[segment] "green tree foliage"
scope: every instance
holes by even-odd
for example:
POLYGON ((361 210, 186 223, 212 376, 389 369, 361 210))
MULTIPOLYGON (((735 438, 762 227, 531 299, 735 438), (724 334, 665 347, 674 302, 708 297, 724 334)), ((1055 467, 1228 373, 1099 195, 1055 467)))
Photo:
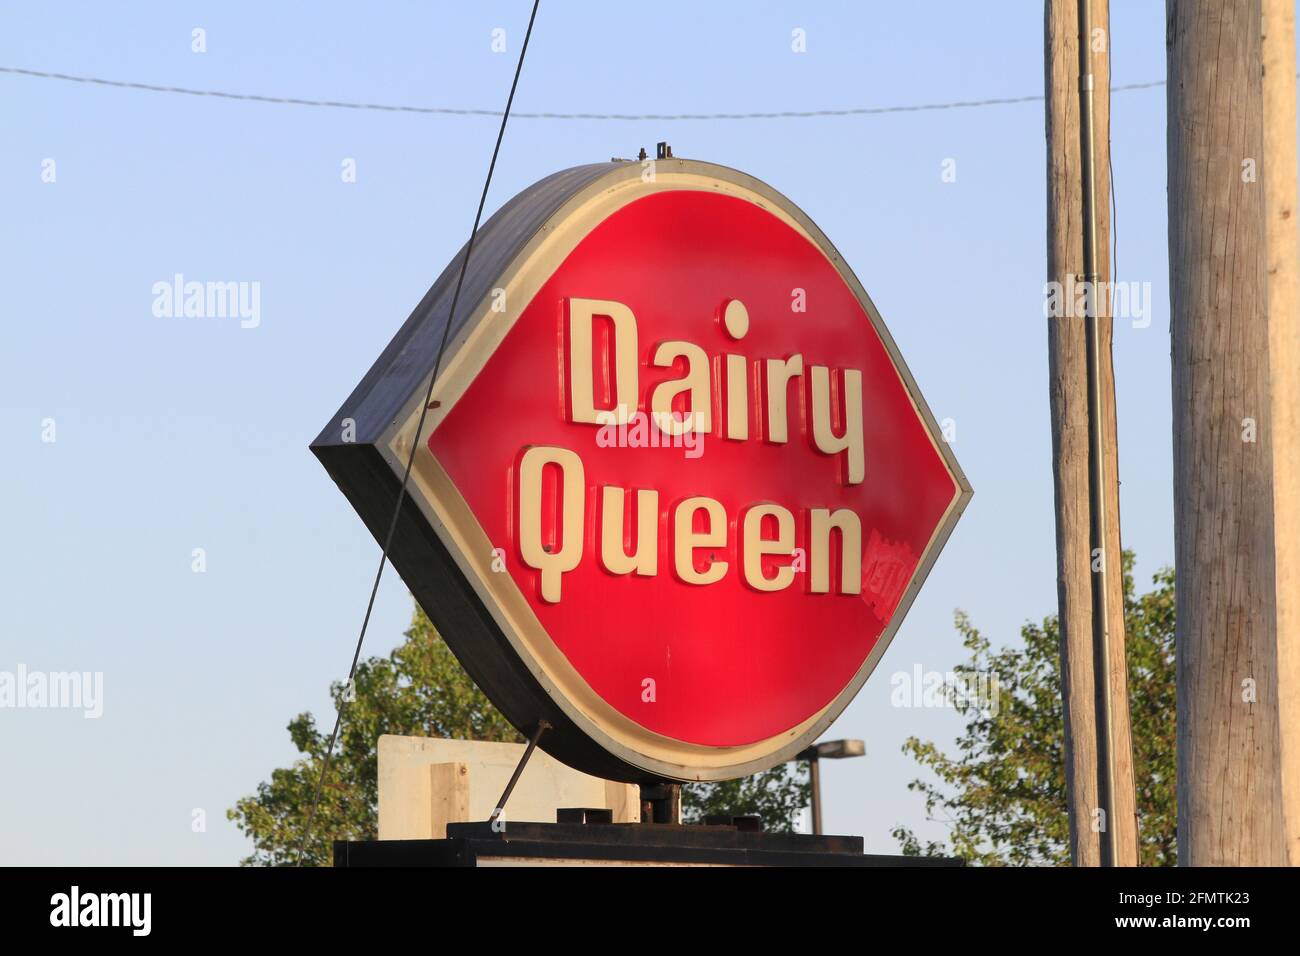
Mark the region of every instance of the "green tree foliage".
MULTIPOLYGON (((924 795, 927 815, 949 826, 948 841, 921 842, 910 829, 899 825, 893 832, 905 854, 958 856, 978 865, 1069 865, 1058 620, 1054 615, 1021 628, 1022 645, 995 650, 962 612, 956 614, 956 626, 971 657, 955 671, 961 681, 983 677, 998 689, 996 709, 947 688, 948 699, 967 722, 953 757, 932 743, 910 737, 903 748, 939 780, 914 780, 908 788, 924 795)), ((1132 553, 1125 553, 1123 565, 1129 688, 1142 865, 1176 865, 1174 607, 1174 574, 1165 568, 1153 576, 1154 590, 1139 597, 1134 594, 1132 553)))
MULTIPOLYGON (((338 682, 330 687, 336 708, 346 692, 351 697, 303 857, 303 865, 328 865, 332 859, 331 842, 335 839, 374 839, 377 833, 378 783, 377 738, 385 734, 515 742, 523 740, 470 679, 418 606, 404 642, 386 657, 371 657, 359 663, 352 690, 338 682)), ((332 722, 321 731, 311 713, 301 713, 288 723, 289 735, 301 756, 288 768, 273 769, 270 780, 260 783, 255 794, 240 799, 226 814, 253 843, 253 852, 241 862, 245 865, 294 865, 317 784, 332 722)), ((713 785, 690 785, 683 790, 683 816, 698 821, 710 813, 760 814, 770 830, 788 830, 807 801, 807 783, 785 765, 750 778, 713 785)))
POLYGON ((752 776, 713 784, 688 784, 683 787, 683 822, 701 824, 708 815, 734 816, 753 815, 760 817, 767 832, 792 832, 810 800, 810 787, 806 765, 786 763, 752 776))
MULTIPOLYGON (((349 703, 304 856, 304 865, 327 865, 332 857, 332 839, 374 839, 377 833, 378 783, 377 745, 379 736, 389 734, 498 741, 521 741, 521 737, 471 681, 423 612, 417 608, 405 641, 386 657, 371 657, 359 663, 354 680, 354 699, 349 703)), ((270 781, 259 783, 256 794, 242 798, 226 815, 253 841, 255 851, 241 862, 245 865, 287 865, 295 862, 333 724, 321 731, 311 713, 301 713, 288 724, 288 731, 301 756, 291 767, 273 770, 270 781)), ((337 708, 347 687, 337 681, 330 689, 337 708)))

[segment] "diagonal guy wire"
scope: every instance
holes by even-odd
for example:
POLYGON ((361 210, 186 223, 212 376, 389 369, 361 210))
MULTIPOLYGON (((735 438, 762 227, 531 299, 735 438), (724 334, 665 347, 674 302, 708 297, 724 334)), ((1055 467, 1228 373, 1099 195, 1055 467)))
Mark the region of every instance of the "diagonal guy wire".
MULTIPOLYGON (((524 61, 540 0, 534 0, 524 40, 500 126, 469 239, 466 246, 447 319, 403 476, 392 518, 383 546, 380 563, 373 584, 349 673, 349 683, 353 679, 391 544, 397 526, 409 479, 443 356, 447 344, 467 266, 478 229, 524 61)), ((341 698, 337 710, 335 726, 330 739, 310 810, 299 846, 296 865, 300 867, 340 728, 347 699, 341 698)))

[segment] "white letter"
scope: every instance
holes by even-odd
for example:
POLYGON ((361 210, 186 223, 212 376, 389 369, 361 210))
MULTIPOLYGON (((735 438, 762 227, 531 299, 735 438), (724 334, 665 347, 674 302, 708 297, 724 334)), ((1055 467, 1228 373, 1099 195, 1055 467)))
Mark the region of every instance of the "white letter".
POLYGON ((561 575, 577 567, 583 553, 585 490, 583 465, 577 454, 567 449, 543 446, 532 446, 523 454, 519 467, 518 522, 521 554, 525 564, 541 573, 541 597, 547 603, 559 603, 561 596, 561 575), (544 467, 549 464, 559 465, 561 473, 559 537, 561 541, 553 552, 543 540, 542 527, 543 502, 542 497, 544 467))
POLYGON ((829 369, 823 366, 811 366, 812 411, 814 442, 819 451, 832 455, 845 450, 844 475, 847 485, 860 484, 864 479, 864 445, 862 415, 862 371, 854 369, 842 369, 840 391, 843 398, 844 418, 844 431, 842 436, 834 436, 831 420, 831 394, 829 369))
POLYGON ((624 575, 634 571, 640 576, 654 576, 657 572, 658 492, 653 490, 635 491, 636 529, 635 552, 628 555, 629 537, 626 532, 625 511, 626 490, 616 486, 607 486, 603 488, 601 507, 602 535, 602 560, 606 569, 617 575, 624 575))
POLYGON ((675 436, 691 431, 706 433, 711 430, 711 415, 709 363, 706 353, 699 346, 683 341, 670 341, 659 344, 652 363, 657 367, 671 367, 677 358, 686 357, 688 365, 687 373, 681 378, 663 382, 656 386, 651 396, 651 409, 657 428, 666 435, 675 436), (672 408, 674 397, 689 391, 689 414, 680 418, 674 415, 672 408))
POLYGON ((711 556, 709 566, 703 571, 696 571, 694 563, 694 548, 720 548, 726 545, 727 522, 725 512, 721 504, 713 499, 705 497, 691 497, 680 502, 675 513, 675 528, 674 543, 675 569, 680 579, 689 584, 706 585, 719 581, 725 574, 728 566, 727 562, 718 561, 711 556), (697 511, 703 511, 707 518, 707 529, 701 532, 694 532, 694 516, 697 511))
POLYGON ((861 522, 857 513, 847 507, 832 512, 828 509, 812 509, 810 515, 810 543, 811 557, 810 592, 817 594, 829 593, 830 589, 830 535, 832 530, 839 530, 841 542, 840 563, 840 594, 860 594, 862 584, 861 561, 861 522))
POLYGON ((743 521, 743 565, 746 582, 756 590, 770 592, 782 590, 790 586, 794 578, 794 569, 788 565, 779 566, 771 578, 764 577, 762 560, 765 555, 789 556, 794 549, 794 515, 787 509, 774 503, 751 506, 745 513, 743 521), (778 529, 776 539, 765 539, 762 534, 762 521, 767 516, 776 517, 778 529))
POLYGON ((573 298, 568 300, 569 380, 568 409, 570 422, 600 423, 594 401, 593 354, 593 319, 597 316, 607 316, 613 323, 614 352, 613 383, 604 383, 614 395, 614 412, 617 424, 625 424, 637 407, 638 371, 637 327, 633 312, 626 306, 618 302, 573 298))

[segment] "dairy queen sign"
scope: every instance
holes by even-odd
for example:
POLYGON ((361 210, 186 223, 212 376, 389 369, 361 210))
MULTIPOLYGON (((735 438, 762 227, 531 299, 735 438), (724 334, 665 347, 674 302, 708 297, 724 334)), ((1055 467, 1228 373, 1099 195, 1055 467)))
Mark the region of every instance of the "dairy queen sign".
POLYGON ((555 173, 514 197, 478 231, 455 317, 448 316, 461 261, 454 259, 311 447, 377 538, 386 537, 411 449, 417 450, 389 556, 472 678, 521 732, 549 722, 541 747, 578 770, 628 782, 718 780, 751 774, 793 757, 840 715, 876 666, 972 492, 871 300, 835 248, 803 212, 761 181, 704 161, 669 159, 587 165, 555 173), (449 340, 427 408, 428 384, 445 330, 449 340))

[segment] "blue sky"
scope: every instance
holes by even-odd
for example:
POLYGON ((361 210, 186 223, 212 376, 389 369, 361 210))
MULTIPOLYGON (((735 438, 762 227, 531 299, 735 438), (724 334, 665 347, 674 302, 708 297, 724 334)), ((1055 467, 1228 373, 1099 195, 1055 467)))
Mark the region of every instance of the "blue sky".
MULTIPOLYGON (((250 849, 223 812, 295 754, 284 725, 307 708, 329 724, 328 683, 345 675, 379 549, 306 447, 466 237, 497 128, 493 119, 282 106, 124 90, 0 74, 6 148, 0 151, 0 322, 0 424, 7 452, 0 479, 5 547, 0 550, 0 669, 103 671, 103 717, 58 710, 0 710, 0 860, 12 863, 234 863, 250 849), (173 277, 260 282, 261 324, 154 317, 152 285, 173 277), (207 572, 191 572, 193 548, 206 550, 207 572), (341 180, 343 159, 356 159, 357 182, 341 180), (191 831, 193 809, 206 810, 207 832, 191 831), (56 182, 42 182, 43 160, 55 160, 56 182), (42 441, 43 420, 54 419, 57 441, 42 441)), ((960 725, 950 712, 890 707, 890 673, 949 669, 964 658, 951 616, 962 607, 996 644, 1017 640, 1020 624, 1055 610, 1054 550, 1043 282, 1045 201, 1042 104, 1028 103, 941 112, 740 122, 513 121, 507 130, 487 210, 553 170, 672 142, 676 154, 736 166, 767 181, 805 209, 845 255, 883 315, 937 417, 956 420, 956 452, 977 494, 877 672, 827 736, 864 738, 869 757, 824 766, 827 830, 864 834, 869 850, 892 853, 894 824, 941 836, 906 785, 917 769, 899 750, 909 733, 949 743, 960 725), (956 182, 941 179, 944 160, 956 160, 956 182)), ((517 110, 641 113, 801 110, 1024 96, 1043 92, 1041 2, 580 4, 543 0, 516 102, 517 110), (807 53, 791 52, 793 29, 806 30, 807 53)), ((504 104, 529 4, 390 3, 0 4, 0 66, 278 96, 493 109, 504 104), (491 52, 492 29, 506 29, 507 54, 491 52), (191 52, 193 28, 206 29, 207 53, 191 52)), ((1116 329, 1124 545, 1137 549, 1139 585, 1173 558, 1163 89, 1115 94, 1113 148, 1119 208, 1119 278, 1151 282, 1155 305, 1150 327, 1116 329)), ((1164 3, 1141 0, 1113 5, 1114 83, 1164 78, 1164 3)), ((399 642, 412 610, 405 585, 387 573, 364 651, 382 655, 399 642)))

